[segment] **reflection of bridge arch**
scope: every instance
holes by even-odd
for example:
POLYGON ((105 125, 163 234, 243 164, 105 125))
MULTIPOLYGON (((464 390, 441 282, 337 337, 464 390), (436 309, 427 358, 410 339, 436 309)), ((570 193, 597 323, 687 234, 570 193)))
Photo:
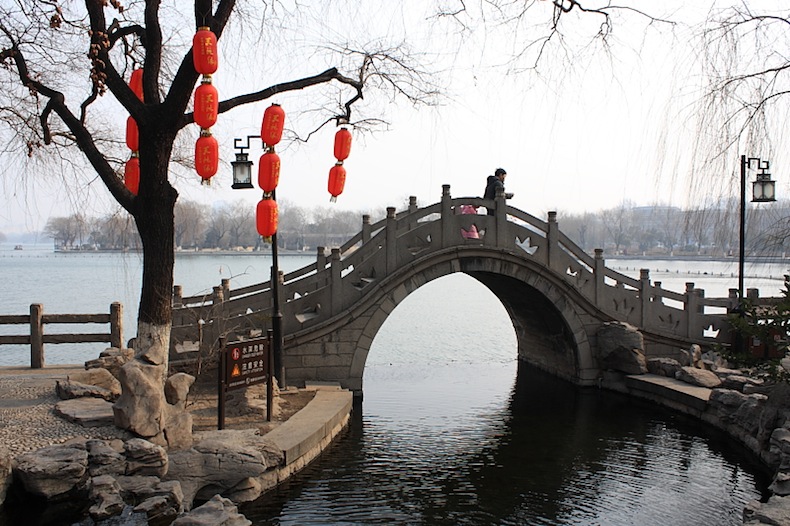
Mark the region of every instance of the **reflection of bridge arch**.
MULTIPOLYGON (((520 358, 581 385, 592 384, 599 373, 595 357, 596 332, 602 323, 616 319, 637 326, 645 335, 648 354, 671 354, 691 343, 726 343, 726 313, 738 298, 704 298, 704 292, 691 286, 681 294, 651 284, 646 270, 638 280, 606 268, 601 250, 590 256, 559 231, 555 213, 550 213, 547 223, 506 204, 505 199, 451 198, 448 184, 444 186, 441 202, 419 209, 413 197, 408 210, 398 212, 389 207, 386 218, 373 224, 363 216, 362 231, 329 255, 319 248, 315 263, 285 275, 281 287, 284 345, 283 363, 289 384, 313 380, 334 380, 349 388, 361 389, 362 374, 372 340, 389 314, 407 295, 430 280, 456 272, 465 272, 487 286, 503 303, 517 332, 520 358), (464 204, 494 208, 494 216, 457 213, 464 204), (465 235, 474 226, 480 235, 475 239, 465 235)), ((269 282, 233 290, 226 280, 210 299, 175 297, 173 349, 183 349, 188 341, 200 341, 204 350, 216 345, 219 335, 240 339, 271 326, 272 302, 269 282)))

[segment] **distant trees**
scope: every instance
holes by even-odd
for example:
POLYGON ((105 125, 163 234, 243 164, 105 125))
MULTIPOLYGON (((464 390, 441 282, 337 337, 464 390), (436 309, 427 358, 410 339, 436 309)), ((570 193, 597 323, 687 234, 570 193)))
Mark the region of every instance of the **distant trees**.
MULTIPOLYGON (((182 250, 205 249, 260 249, 264 244, 255 227, 254 208, 243 202, 227 203, 214 207, 190 201, 179 201, 175 207, 174 228, 175 247, 182 250)), ((282 249, 295 250, 313 249, 318 246, 332 247, 341 245, 361 229, 363 211, 339 211, 332 207, 306 209, 284 200, 280 204, 280 227, 278 233, 278 244, 282 249)), ((62 249, 136 250, 141 248, 134 221, 126 214, 119 211, 99 218, 87 218, 79 214, 63 217, 53 217, 48 220, 43 234, 53 239, 56 247, 62 249)))
MULTIPOLYGON (((734 256, 738 250, 738 213, 727 199, 708 208, 686 210, 669 206, 636 206, 628 201, 614 208, 597 212, 557 213, 560 230, 588 253, 600 247, 609 255, 629 254, 734 256)), ((189 201, 180 201, 175 208, 175 246, 179 250, 219 249, 228 250, 268 248, 257 233, 251 207, 238 202, 211 206, 189 201)), ((340 211, 333 207, 305 208, 284 200, 281 205, 278 245, 283 250, 313 250, 320 246, 328 248, 340 246, 361 230, 363 211, 340 211)), ((67 249, 137 250, 140 246, 133 219, 119 211, 100 218, 87 218, 78 214, 49 219, 44 233, 55 241, 56 247, 67 249)), ((770 209, 750 208, 747 213, 746 254, 759 255, 782 254, 790 244, 790 239, 777 233, 788 232, 786 221, 776 221, 776 217, 790 217, 790 204, 774 203, 770 209)))
MULTIPOLYGON (((738 254, 738 212, 730 200, 721 200, 708 206, 685 210, 668 206, 635 206, 626 202, 614 208, 595 213, 586 212, 581 214, 558 214, 559 229, 585 250, 589 252, 596 248, 603 248, 609 255, 620 254, 672 255, 684 254, 718 256, 732 256, 738 254)), ((745 243, 747 254, 756 255, 782 254, 790 245, 790 237, 781 234, 787 230, 787 221, 776 219, 788 217, 790 212, 789 204, 780 202, 771 205, 771 210, 754 207, 747 210, 745 243)))

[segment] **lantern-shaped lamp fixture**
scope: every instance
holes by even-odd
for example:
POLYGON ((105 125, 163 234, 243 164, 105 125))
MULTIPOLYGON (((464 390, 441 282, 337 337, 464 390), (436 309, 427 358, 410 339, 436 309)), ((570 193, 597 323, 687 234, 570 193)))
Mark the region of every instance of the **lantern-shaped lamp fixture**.
POLYGON ((137 195, 139 190, 140 170, 139 159, 137 156, 133 156, 125 163, 124 174, 124 183, 128 190, 135 195, 137 195))
POLYGON ((202 82, 195 91, 194 116, 195 121, 202 129, 207 129, 213 126, 217 122, 218 108, 218 92, 211 82, 209 77, 204 77, 202 82))
POLYGON ((753 187, 753 197, 752 202, 772 202, 776 201, 775 194, 775 181, 771 180, 771 176, 768 172, 769 166, 769 161, 761 161, 759 164, 759 171, 756 175, 756 180, 752 183, 753 187))
POLYGON ((330 201, 335 202, 337 197, 343 192, 346 176, 346 170, 342 163, 338 161, 329 171, 328 190, 331 195, 330 201))
POLYGON ((350 153, 352 138, 351 132, 346 128, 342 128, 336 132, 334 144, 334 156, 339 161, 343 161, 347 159, 350 153))
POLYGON ((136 69, 132 71, 129 84, 130 87, 135 94, 141 101, 144 100, 143 93, 143 69, 136 69))
POLYGON ((236 152, 235 156, 236 160, 231 162, 233 173, 233 182, 230 188, 237 189, 248 189, 254 187, 251 181, 252 166, 253 162, 248 160, 248 154, 245 152, 236 152))
POLYGON ((276 233, 278 225, 278 210, 276 202, 274 199, 262 199, 258 204, 256 210, 256 225, 258 233, 265 238, 270 238, 276 233))
POLYGON ((265 110, 261 128, 261 138, 264 144, 271 147, 280 142, 284 127, 285 113, 281 106, 277 104, 273 104, 265 110))
POLYGON ((195 148, 195 164, 197 173, 200 175, 204 182, 209 182, 207 181, 217 173, 219 157, 218 141, 209 133, 204 131, 198 139, 195 148))
POLYGON ((137 125, 135 119, 128 115, 126 126, 126 144, 129 149, 133 152, 139 151, 139 133, 137 125))
POLYGON ((195 69, 198 73, 205 75, 210 75, 216 72, 218 68, 217 37, 207 26, 201 26, 197 31, 193 38, 193 61, 195 69))
POLYGON ((270 193, 274 191, 279 182, 280 168, 280 158, 274 151, 268 151, 261 156, 259 161, 258 182, 261 189, 266 193, 270 193))

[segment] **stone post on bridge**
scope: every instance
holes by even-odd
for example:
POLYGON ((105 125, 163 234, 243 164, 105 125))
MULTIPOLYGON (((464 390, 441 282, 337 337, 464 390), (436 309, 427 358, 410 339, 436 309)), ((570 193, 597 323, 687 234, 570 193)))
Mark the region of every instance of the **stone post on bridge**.
POLYGON ((330 297, 330 314, 333 316, 339 313, 341 309, 342 297, 342 266, 340 248, 332 248, 331 253, 331 269, 330 288, 331 292, 330 297))
POLYGON ((450 185, 446 184, 442 186, 441 209, 441 228, 442 236, 441 245, 443 248, 451 246, 455 243, 454 231, 452 223, 452 217, 453 213, 451 204, 450 185))
POLYGON ((641 306, 640 327, 646 327, 646 323, 650 318, 651 309, 650 308, 652 296, 650 292, 650 286, 649 269, 640 269, 640 296, 641 306))
POLYGON ((593 271, 594 275, 594 299, 596 307, 600 307, 602 304, 605 291, 605 273, 606 269, 605 265, 605 261, 603 257, 603 249, 598 248, 594 250, 594 267, 593 271))
POLYGON ((548 211, 547 236, 547 243, 548 247, 547 254, 547 266, 551 269, 564 275, 564 269, 559 268, 560 257, 559 238, 559 230, 557 220, 557 211, 548 211))
POLYGON ((387 276, 396 270, 397 262, 397 226, 396 211, 395 207, 387 207, 387 213, 386 224, 385 228, 386 232, 385 244, 386 248, 386 272, 387 276))

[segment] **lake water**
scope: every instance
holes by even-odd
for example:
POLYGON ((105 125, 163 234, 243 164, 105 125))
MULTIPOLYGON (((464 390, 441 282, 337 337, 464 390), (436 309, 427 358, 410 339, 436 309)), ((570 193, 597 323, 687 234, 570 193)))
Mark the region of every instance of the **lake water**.
MULTIPOLYGON (((416 290, 393 311, 372 344, 364 375, 364 399, 342 439, 299 476, 242 510, 256 524, 608 524, 740 525, 742 507, 748 500, 764 497, 769 481, 756 462, 727 437, 693 420, 648 403, 596 389, 580 389, 523 366, 519 371, 515 333, 502 306, 490 292, 468 276, 458 274, 438 279, 416 290)), ((43 303, 45 312, 107 312, 112 301, 124 302, 127 327, 133 328, 141 268, 139 254, 55 254, 49 249, 0 247, 0 264, 11 292, 0 304, 0 314, 24 314, 33 302, 43 303)), ((230 276, 234 288, 267 279, 270 261, 262 255, 177 255, 174 282, 183 285, 185 296, 207 291, 230 276)), ((611 260, 609 266, 636 277, 640 268, 651 268, 651 279, 680 292, 690 280, 709 296, 726 296, 728 288, 737 287, 737 262, 699 262, 611 260)), ((778 295, 786 268, 783 264, 746 266, 747 288, 759 287, 763 296, 778 295)), ((97 349, 77 350, 48 345, 46 363, 73 363, 96 357, 97 349)), ((28 363, 28 350, 21 346, 0 347, 0 365, 28 363)), ((281 257, 280 265, 286 272, 314 261, 313 255, 281 257)))

